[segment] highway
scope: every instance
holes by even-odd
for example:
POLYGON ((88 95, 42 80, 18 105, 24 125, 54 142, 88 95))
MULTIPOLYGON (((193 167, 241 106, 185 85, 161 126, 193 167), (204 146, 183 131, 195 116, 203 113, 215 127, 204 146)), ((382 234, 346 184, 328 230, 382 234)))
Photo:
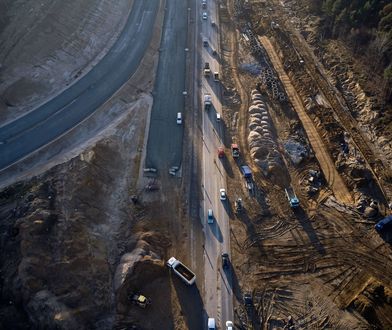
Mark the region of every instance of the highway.
POLYGON ((150 42, 159 5, 159 0, 135 0, 130 14, 122 32, 116 42, 104 58, 88 73, 78 81, 60 94, 40 107, 24 116, 0 128, 0 170, 5 168, 56 139, 83 121, 116 92, 135 72, 150 42))
POLYGON ((168 173, 170 167, 175 166, 180 167, 182 158, 182 144, 185 124, 189 115, 184 107, 185 103, 183 92, 185 89, 185 68, 187 40, 187 26, 188 22, 187 1, 179 0, 171 0, 166 3, 166 7, 163 31, 160 49, 160 54, 157 75, 154 87, 154 101, 151 113, 150 124, 145 162, 145 167, 158 169, 159 172, 168 173), (182 112, 182 125, 176 124, 176 118, 177 112, 182 112))
MULTIPOLYGON (((209 1, 207 9, 200 9, 201 28, 199 38, 199 46, 201 57, 201 67, 206 62, 210 63, 212 73, 211 77, 202 77, 202 84, 199 97, 203 100, 203 95, 207 93, 212 96, 213 107, 209 111, 202 110, 202 132, 203 136, 202 165, 203 213, 202 222, 205 229, 204 267, 205 271, 205 307, 208 317, 214 317, 220 329, 225 329, 225 324, 227 320, 233 321, 233 298, 231 273, 233 268, 222 269, 221 253, 230 253, 230 228, 228 212, 230 205, 231 196, 225 201, 220 201, 219 190, 226 187, 226 173, 222 164, 222 159, 218 158, 217 149, 225 144, 222 142, 224 125, 222 121, 217 121, 217 113, 222 114, 222 106, 220 101, 221 91, 220 81, 214 81, 213 72, 221 72, 218 60, 220 55, 219 42, 219 30, 218 9, 215 2, 209 1), (214 224, 207 224, 207 215, 208 209, 212 209, 214 214, 214 224), (202 12, 207 12, 208 20, 201 20, 202 12), (203 38, 208 40, 208 47, 204 47, 202 43, 203 38), (213 50, 217 51, 217 55, 213 55, 213 50), (215 21, 215 27, 211 23, 215 21)), ((225 157, 229 157, 230 153, 226 151, 225 157)))

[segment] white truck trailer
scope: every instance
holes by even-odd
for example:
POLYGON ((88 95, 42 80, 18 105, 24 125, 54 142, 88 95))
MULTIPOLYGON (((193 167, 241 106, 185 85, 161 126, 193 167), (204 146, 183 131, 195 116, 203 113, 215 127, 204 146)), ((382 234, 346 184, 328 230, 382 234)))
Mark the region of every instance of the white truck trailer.
POLYGON ((167 266, 172 269, 174 273, 182 279, 187 285, 193 285, 196 279, 196 276, 191 270, 178 260, 174 257, 171 257, 167 262, 167 266))

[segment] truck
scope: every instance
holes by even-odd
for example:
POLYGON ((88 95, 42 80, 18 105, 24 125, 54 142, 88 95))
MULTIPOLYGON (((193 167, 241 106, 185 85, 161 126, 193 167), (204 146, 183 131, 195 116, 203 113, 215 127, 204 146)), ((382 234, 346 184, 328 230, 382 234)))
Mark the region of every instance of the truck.
POLYGON ((231 144, 231 149, 232 157, 234 158, 238 158, 240 154, 238 145, 236 144, 231 144))
POLYGON ((375 226, 376 231, 381 234, 389 230, 392 230, 392 215, 389 215, 378 222, 375 226))
POLYGON ((204 94, 204 108, 205 110, 209 110, 211 107, 212 103, 212 99, 210 94, 204 94))
POLYGON ((211 71, 210 67, 209 62, 205 62, 204 69, 203 68, 204 72, 204 75, 207 77, 209 77, 211 73, 211 71))
POLYGON ((178 260, 174 257, 171 257, 167 262, 167 266, 172 269, 174 273, 182 279, 187 285, 191 285, 195 283, 196 277, 196 276, 191 270, 178 260))
POLYGON ((244 178, 252 178, 252 172, 248 166, 246 165, 244 165, 240 167, 242 173, 244 178))
POLYGON ((286 196, 289 202, 289 204, 291 208, 296 208, 300 206, 299 200, 296 195, 292 187, 291 186, 287 188, 286 187, 285 192, 286 196))
POLYGON ((246 187, 249 191, 253 191, 254 186, 253 183, 252 172, 248 166, 246 165, 242 166, 241 165, 240 169, 242 173, 244 178, 245 178, 245 183, 246 187))

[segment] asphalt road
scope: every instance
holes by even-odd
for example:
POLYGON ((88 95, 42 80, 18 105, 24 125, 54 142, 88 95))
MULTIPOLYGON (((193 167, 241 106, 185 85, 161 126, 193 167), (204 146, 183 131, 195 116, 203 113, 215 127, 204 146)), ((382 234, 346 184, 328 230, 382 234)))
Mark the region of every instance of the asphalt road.
POLYGON ((114 94, 132 75, 136 70, 150 42, 159 5, 159 0, 135 0, 129 17, 123 30, 118 39, 106 56, 86 75, 62 93, 34 111, 0 128, 0 170, 5 168, 59 137, 85 119, 114 94))
POLYGON ((185 89, 186 61, 186 57, 188 17, 187 1, 181 0, 171 0, 166 2, 166 8, 157 74, 154 89, 154 101, 151 113, 149 133, 147 145, 147 151, 145 161, 145 167, 152 168, 168 173, 169 168, 173 166, 180 166, 182 158, 182 144, 184 129, 187 119, 191 114, 186 111, 185 106, 185 96, 182 94, 185 89), (178 112, 182 112, 182 119, 183 123, 180 125, 176 123, 176 117, 178 112))
MULTIPOLYGON (((217 113, 222 114, 222 106, 220 101, 221 93, 221 86, 219 81, 214 81, 213 75, 208 78, 202 77, 201 99, 206 92, 212 96, 213 107, 207 111, 203 110, 202 121, 203 147, 203 180, 202 184, 203 192, 203 211, 204 215, 202 220, 205 230, 205 245, 204 249, 205 257, 204 267, 205 271, 205 308, 209 317, 214 317, 220 329, 225 329, 225 323, 229 320, 233 321, 233 311, 232 268, 222 269, 221 253, 230 253, 230 220, 228 215, 233 197, 228 195, 228 200, 220 201, 219 190, 226 187, 226 173, 223 165, 224 159, 219 159, 217 153, 218 147, 223 146, 224 126, 223 118, 217 122, 217 113), (207 224, 207 210, 212 208, 214 215, 214 224, 207 224)), ((199 49, 201 49, 201 63, 209 62, 212 73, 220 71, 220 65, 218 61, 220 52, 219 45, 219 33, 218 10, 216 2, 208 2, 207 10, 201 9, 200 12, 208 12, 208 20, 202 20, 199 39, 199 49), (210 45, 203 48, 202 41, 205 37, 210 45), (213 49, 217 51, 217 56, 212 54, 213 49), (211 26, 214 20, 216 26, 211 26)), ((229 157, 231 153, 227 152, 225 157, 229 157)))

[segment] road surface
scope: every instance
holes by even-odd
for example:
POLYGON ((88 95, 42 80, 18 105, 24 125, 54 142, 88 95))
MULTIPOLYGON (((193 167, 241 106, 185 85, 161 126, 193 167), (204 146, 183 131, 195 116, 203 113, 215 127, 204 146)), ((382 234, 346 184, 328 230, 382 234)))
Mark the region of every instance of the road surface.
POLYGON ((158 171, 168 173, 170 167, 175 166, 180 167, 182 156, 182 145, 184 129, 187 119, 191 115, 185 108, 185 97, 183 93, 185 89, 186 58, 188 13, 187 8, 187 1, 179 0, 166 1, 166 7, 163 31, 160 49, 160 55, 157 74, 154 89, 154 101, 151 113, 150 124, 145 162, 145 167, 158 169, 158 171), (178 112, 182 112, 182 124, 176 124, 176 117, 178 112))
POLYGON ((0 128, 0 170, 5 168, 59 137, 85 119, 107 100, 129 79, 136 70, 150 42, 159 5, 159 0, 142 1, 136 0, 133 5, 132 10, 124 28, 118 39, 106 56, 86 75, 62 93, 39 108, 16 120, 0 128))
MULTIPOLYGON (((206 10, 200 9, 200 17, 202 12, 207 12, 208 16, 207 21, 200 18, 201 24, 199 40, 199 46, 202 66, 209 61, 212 73, 211 77, 202 77, 202 87, 200 91, 201 97, 208 92, 212 97, 213 107, 208 111, 203 110, 202 121, 203 147, 202 153, 203 161, 202 166, 203 172, 202 176, 203 210, 204 214, 202 220, 205 230, 205 262, 204 266, 205 272, 205 307, 208 317, 214 317, 220 329, 224 329, 227 320, 233 320, 233 303, 232 280, 231 276, 232 268, 222 269, 221 253, 230 253, 230 220, 228 214, 233 197, 228 195, 228 200, 220 201, 219 190, 226 187, 226 173, 222 163, 225 159, 219 159, 217 153, 218 147, 223 146, 224 126, 220 99, 221 95, 220 81, 214 81, 213 72, 220 72, 220 66, 218 60, 220 56, 218 10, 215 2, 210 1, 206 10), (207 224, 207 215, 208 209, 212 209, 214 214, 214 224, 207 224), (202 44, 202 39, 207 39, 209 46, 205 48, 202 44), (221 114, 221 121, 217 121, 217 113, 221 114), (213 56, 213 49, 218 53, 213 56), (215 27, 211 23, 215 21, 215 27)), ((226 151, 226 158, 230 153, 226 151)))

